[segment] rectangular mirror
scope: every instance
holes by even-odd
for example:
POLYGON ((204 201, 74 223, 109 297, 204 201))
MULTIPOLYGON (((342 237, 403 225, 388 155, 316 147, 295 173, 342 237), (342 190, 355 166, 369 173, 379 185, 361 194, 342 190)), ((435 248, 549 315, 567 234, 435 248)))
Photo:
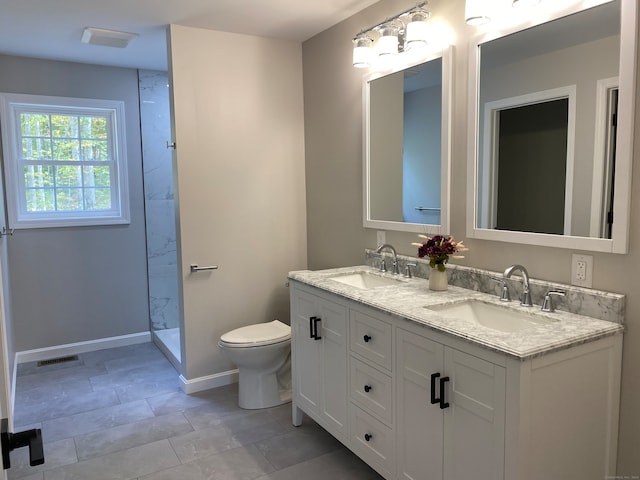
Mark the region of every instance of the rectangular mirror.
POLYGON ((364 123, 364 227, 400 231, 447 234, 449 230, 449 204, 451 76, 451 46, 419 62, 396 70, 372 74, 365 78, 363 87, 364 123))
POLYGON ((530 19, 527 24, 484 33, 473 42, 470 54, 470 120, 467 228, 469 237, 585 250, 626 253, 629 215, 635 73, 636 0, 609 0, 589 3, 590 8, 583 8, 584 2, 530 19))

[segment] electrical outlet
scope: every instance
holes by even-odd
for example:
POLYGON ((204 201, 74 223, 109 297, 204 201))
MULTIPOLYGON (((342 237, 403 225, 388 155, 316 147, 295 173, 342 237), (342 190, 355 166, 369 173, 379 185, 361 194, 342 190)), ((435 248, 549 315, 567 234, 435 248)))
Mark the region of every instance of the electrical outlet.
POLYGON ((593 255, 572 254, 571 283, 573 285, 591 288, 593 283, 592 279, 593 275, 593 255))
POLYGON ((377 231, 377 247, 386 243, 386 232, 384 231, 377 231))

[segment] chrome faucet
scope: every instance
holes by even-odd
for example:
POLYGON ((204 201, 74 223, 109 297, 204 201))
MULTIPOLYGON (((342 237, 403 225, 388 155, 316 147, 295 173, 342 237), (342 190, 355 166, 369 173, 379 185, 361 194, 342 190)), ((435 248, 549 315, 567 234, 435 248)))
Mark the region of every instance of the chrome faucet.
POLYGON ((393 256, 393 265, 392 263, 393 268, 392 273, 395 274, 400 274, 399 269, 396 252, 395 248, 392 245, 388 244, 384 244, 380 245, 376 248, 375 253, 381 253, 382 251, 386 249, 390 250, 393 256))
POLYGON ((523 291, 520 297, 520 304, 524 306, 532 306, 531 296, 530 291, 529 276, 527 271, 525 267, 521 265, 516 264, 508 267, 504 272, 503 276, 508 279, 516 271, 520 271, 523 279, 523 291))

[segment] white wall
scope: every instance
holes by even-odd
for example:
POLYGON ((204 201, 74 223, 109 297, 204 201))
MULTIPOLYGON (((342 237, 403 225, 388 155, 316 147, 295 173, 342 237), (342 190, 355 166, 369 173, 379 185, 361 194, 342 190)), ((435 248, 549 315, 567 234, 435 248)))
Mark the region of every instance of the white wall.
POLYGON ((19 351, 149 331, 141 157, 137 70, 6 56, 0 55, 0 92, 121 100, 125 102, 125 113, 131 216, 131 225, 34 229, 16 230, 14 235, 7 239, 9 276, 11 295, 13 349, 19 351))
MULTIPOLYGON (((363 264, 364 248, 375 248, 376 231, 362 228, 362 123, 361 86, 363 72, 351 66, 352 38, 359 30, 397 13, 402 7, 392 0, 384 0, 303 43, 306 165, 307 179, 308 245, 309 268, 314 269, 363 264)), ((637 267, 640 263, 640 194, 632 197, 630 248, 629 255, 594 254, 594 288, 627 294, 626 330, 624 344, 618 475, 640 475, 640 406, 640 290, 637 279, 637 267)), ((464 0, 430 0, 428 7, 433 14, 432 21, 443 21, 453 28, 455 50, 453 103, 451 192, 452 212, 451 232, 456 238, 465 239, 467 136, 467 61, 469 38, 476 30, 464 24, 464 0)), ((534 278, 570 283, 571 250, 464 239, 469 248, 465 259, 455 263, 499 271, 514 263, 524 264, 534 278)), ((387 239, 402 254, 418 255, 411 243, 417 241, 414 234, 387 231, 387 239)), ((633 191, 640 191, 640 122, 636 122, 633 185, 633 191)))
POLYGON ((304 180, 302 73, 301 45, 296 43, 173 25, 169 31, 171 101, 174 139, 177 146, 174 158, 179 235, 178 258, 182 288, 183 316, 183 373, 188 381, 221 373, 235 368, 216 346, 220 336, 231 329, 278 318, 288 323, 289 307, 287 271, 306 268, 306 210, 304 180), (217 263, 219 270, 191 274, 188 267, 192 262, 204 266, 217 263))

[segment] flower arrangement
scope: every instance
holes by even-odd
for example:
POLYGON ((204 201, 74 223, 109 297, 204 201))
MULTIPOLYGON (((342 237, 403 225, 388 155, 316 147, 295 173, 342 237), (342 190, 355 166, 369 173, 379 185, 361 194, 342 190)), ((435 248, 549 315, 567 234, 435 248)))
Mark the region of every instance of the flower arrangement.
POLYGON ((441 272, 445 272, 445 264, 449 262, 449 258, 464 258, 464 256, 453 254, 469 250, 464 245, 462 241, 456 241, 450 236, 437 235, 430 237, 423 235, 418 236, 427 240, 421 243, 415 243, 412 245, 419 246, 418 255, 420 258, 429 257, 429 264, 431 268, 436 268, 441 272))

